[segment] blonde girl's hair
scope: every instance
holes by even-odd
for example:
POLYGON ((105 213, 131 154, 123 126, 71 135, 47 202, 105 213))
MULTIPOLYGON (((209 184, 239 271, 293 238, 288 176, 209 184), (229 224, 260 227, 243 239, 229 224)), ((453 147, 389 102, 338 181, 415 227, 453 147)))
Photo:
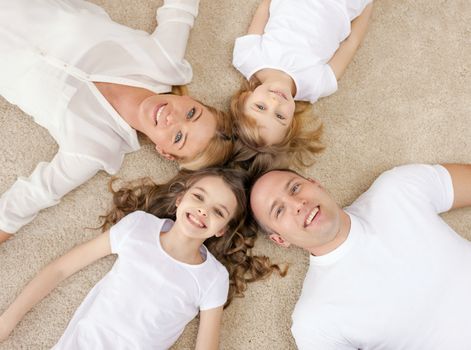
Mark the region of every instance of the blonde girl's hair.
MULTIPOLYGON (((244 107, 246 99, 261 83, 257 78, 253 77, 249 81, 244 80, 240 88, 233 96, 231 100, 231 112, 234 122, 234 126, 235 132, 240 141, 248 148, 240 160, 247 162, 248 158, 257 163, 275 163, 274 166, 279 167, 287 166, 304 167, 308 167, 314 163, 314 155, 325 149, 320 140, 323 128, 320 119, 313 116, 312 106, 309 102, 299 101, 295 101, 295 108, 294 117, 290 128, 282 141, 277 144, 267 146, 262 139, 257 127, 255 120, 244 113, 244 107)), ((239 161, 240 152, 235 152, 236 157, 235 161, 239 161)))
POLYGON ((228 270, 230 283, 228 299, 225 306, 228 306, 235 296, 242 296, 249 282, 252 282, 269 277, 274 271, 283 277, 286 273, 286 268, 282 269, 277 265, 271 263, 269 258, 265 256, 253 256, 252 252, 257 236, 256 231, 243 229, 247 207, 246 185, 249 179, 245 171, 225 168, 208 168, 197 171, 182 170, 171 180, 164 184, 158 185, 148 178, 144 178, 128 184, 115 191, 112 187, 113 181, 109 183, 110 190, 113 194, 113 205, 111 210, 106 214, 100 217, 104 222, 100 227, 104 231, 128 214, 137 210, 141 210, 161 218, 169 218, 176 221, 176 201, 194 184, 201 179, 208 176, 215 176, 221 178, 229 187, 237 199, 237 209, 229 223, 225 234, 220 237, 212 237, 206 240, 205 244, 208 249, 228 270))

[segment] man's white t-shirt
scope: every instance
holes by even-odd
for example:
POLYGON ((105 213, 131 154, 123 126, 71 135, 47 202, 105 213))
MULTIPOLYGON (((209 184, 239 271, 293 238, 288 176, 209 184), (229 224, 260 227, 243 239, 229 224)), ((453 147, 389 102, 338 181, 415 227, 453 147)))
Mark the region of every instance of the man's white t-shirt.
POLYGON ((292 331, 299 349, 418 349, 447 349, 460 350, 471 349, 471 243, 457 234, 438 214, 450 209, 454 199, 451 177, 444 167, 437 165, 409 165, 395 168, 382 174, 368 190, 351 205, 345 209, 351 219, 351 229, 346 241, 334 251, 322 256, 311 256, 309 269, 304 282, 302 293, 293 314, 292 331))
POLYGON ((275 0, 271 0, 269 11, 269 18, 262 35, 254 34, 245 35, 236 39, 233 55, 233 65, 248 79, 259 70, 266 68, 278 69, 290 75, 294 81, 297 89, 295 99, 313 103, 321 97, 327 96, 337 91, 337 80, 331 68, 327 63, 332 57, 342 41, 346 39, 350 33, 350 22, 355 18, 360 15, 364 8, 371 0, 275 0))
POLYGON ((203 263, 196 265, 187 264, 174 259, 163 250, 160 244, 160 233, 168 231, 173 225, 173 221, 166 219, 160 219, 148 213, 137 211, 126 216, 110 229, 110 239, 112 252, 118 254, 118 258, 110 271, 90 292, 75 313, 67 328, 54 349, 74 350, 83 349, 104 350, 133 349, 167 349, 175 342, 182 332, 186 324, 194 318, 200 310, 207 310, 224 305, 227 299, 229 285, 227 269, 202 245, 201 252, 205 259, 203 263))

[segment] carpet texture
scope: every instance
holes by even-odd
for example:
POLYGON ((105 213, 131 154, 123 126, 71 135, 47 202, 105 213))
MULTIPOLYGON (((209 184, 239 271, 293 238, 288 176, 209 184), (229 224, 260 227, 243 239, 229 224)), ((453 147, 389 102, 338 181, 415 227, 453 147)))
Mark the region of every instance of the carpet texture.
MULTIPOLYGON (((339 84, 339 92, 316 103, 315 113, 321 117, 325 126, 324 142, 327 148, 305 173, 320 180, 343 205, 347 205, 363 192, 380 173, 396 165, 414 162, 438 163, 445 162, 471 163, 471 59, 471 4, 466 0, 445 1, 411 0, 378 0, 375 4, 369 31, 364 42, 339 84)), ((4 310, 24 285, 44 265, 77 244, 95 236, 99 232, 86 228, 98 225, 98 215, 104 213, 111 202, 107 187, 110 176, 103 172, 65 197, 59 205, 43 211, 13 239, 0 246, 0 311, 4 310)), ((272 257, 274 261, 290 263, 289 275, 284 278, 275 277, 250 285, 244 298, 238 298, 224 313, 220 349, 296 349, 290 333, 290 316, 301 288, 309 256, 299 249, 283 250, 262 238, 257 242, 256 251, 272 257)), ((225 109, 230 95, 238 88, 241 78, 230 64, 234 39, 245 32, 259 0, 201 0, 199 16, 190 38, 187 57, 194 69, 194 79, 189 89, 195 97, 225 109)), ((115 258, 108 257, 69 278, 27 315, 0 349, 48 349, 58 340, 75 310, 93 285, 109 270, 115 258)), ((7 190, 18 176, 28 176, 38 162, 51 160, 58 147, 48 133, 17 108, 0 98, 0 192, 7 190)), ((155 11, 162 0, 93 0, 106 9, 114 20, 134 28, 152 31, 155 25, 155 11)), ((176 165, 158 158, 150 144, 146 144, 141 150, 127 156, 118 177, 127 180, 150 175, 155 181, 165 181, 176 173, 176 165)), ((446 221, 464 237, 471 240, 471 208, 444 214, 446 221)), ((187 327, 183 335, 172 349, 192 349, 196 338, 197 322, 193 321, 187 327)))

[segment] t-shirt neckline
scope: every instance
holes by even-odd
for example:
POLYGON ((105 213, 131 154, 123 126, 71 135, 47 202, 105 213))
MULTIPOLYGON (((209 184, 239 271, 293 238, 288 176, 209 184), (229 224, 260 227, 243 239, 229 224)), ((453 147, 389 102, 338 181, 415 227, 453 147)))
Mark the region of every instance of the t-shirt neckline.
POLYGON ((358 234, 361 229, 361 225, 358 219, 352 214, 345 211, 350 218, 351 222, 350 230, 348 235, 345 241, 339 246, 332 251, 322 256, 318 256, 310 255, 310 264, 312 265, 321 266, 330 265, 335 263, 348 253, 357 242, 359 236, 358 234))
POLYGON ((207 248, 203 243, 200 248, 200 253, 205 260, 199 264, 189 264, 178 260, 174 258, 165 251, 161 244, 160 238, 162 231, 167 232, 173 226, 174 222, 169 219, 165 219, 162 225, 157 234, 156 239, 157 244, 158 248, 163 255, 174 262, 187 268, 202 268, 208 264, 209 256, 209 252, 207 248))

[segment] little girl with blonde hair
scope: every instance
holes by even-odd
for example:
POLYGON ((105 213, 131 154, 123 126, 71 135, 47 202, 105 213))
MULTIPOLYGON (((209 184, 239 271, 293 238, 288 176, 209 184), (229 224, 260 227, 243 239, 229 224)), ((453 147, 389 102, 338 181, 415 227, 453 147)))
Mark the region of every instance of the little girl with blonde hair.
POLYGON ((372 8, 371 0, 262 0, 256 12, 246 35, 238 38, 235 43, 233 58, 233 64, 247 80, 232 98, 231 109, 235 119, 236 132, 243 144, 254 151, 274 156, 282 154, 294 165, 312 165, 312 155, 322 149, 319 139, 321 132, 321 125, 319 121, 309 129, 307 116, 312 115, 310 104, 337 91, 337 81, 343 74, 365 35, 372 8))

